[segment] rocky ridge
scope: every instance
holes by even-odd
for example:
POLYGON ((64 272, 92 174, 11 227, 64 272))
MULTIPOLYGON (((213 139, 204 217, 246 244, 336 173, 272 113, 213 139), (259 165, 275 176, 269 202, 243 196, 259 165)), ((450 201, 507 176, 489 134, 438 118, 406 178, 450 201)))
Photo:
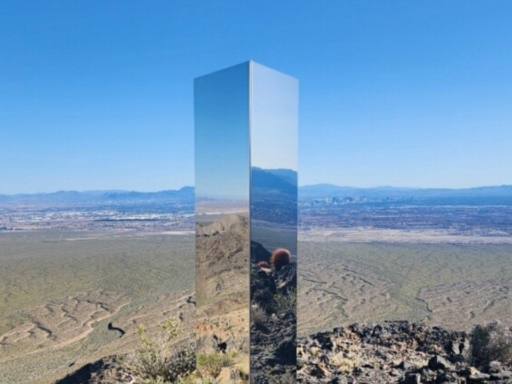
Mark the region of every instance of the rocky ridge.
MULTIPOLYGON (((249 352, 248 327, 248 319, 249 283, 248 279, 249 261, 249 220, 247 216, 241 215, 229 215, 209 225, 196 224, 196 323, 197 349, 203 353, 217 352, 218 343, 226 343, 226 352, 237 351, 247 357, 249 352)), ((248 365, 248 357, 244 358, 248 365)))
POLYGON ((253 266, 251 272, 251 384, 265 384, 277 382, 287 382, 295 376, 296 368, 296 301, 297 263, 291 263, 278 270, 253 266))
POLYGON ((389 383, 412 384, 471 384, 475 383, 488 384, 512 384, 512 368, 495 361, 488 364, 480 370, 471 365, 469 356, 470 348, 469 334, 462 331, 449 331, 439 327, 429 327, 424 324, 405 321, 394 321, 381 324, 353 324, 349 326, 336 328, 332 331, 319 333, 298 339, 297 356, 297 383, 362 384, 385 384, 389 383))
MULTIPOLYGON (((250 378, 253 384, 272 383, 294 383, 293 377, 296 365, 297 383, 325 384, 391 384, 512 384, 512 366, 494 361, 478 369, 470 363, 469 353, 470 349, 469 335, 462 331, 451 331, 438 327, 429 327, 424 324, 405 321, 386 322, 382 324, 353 324, 346 327, 340 327, 328 332, 320 332, 297 340, 297 361, 295 366, 295 349, 292 332, 290 315, 286 314, 276 322, 282 327, 273 326, 270 320, 262 324, 268 329, 257 327, 252 331, 258 333, 262 343, 260 348, 252 348, 254 369, 250 378)), ((85 366, 57 383, 60 384, 96 384, 133 383, 133 377, 114 355, 85 366)))
POLYGON ((76 371, 57 381, 53 384, 105 384, 128 383, 134 383, 134 376, 119 362, 119 358, 116 356, 109 356, 83 366, 76 371))

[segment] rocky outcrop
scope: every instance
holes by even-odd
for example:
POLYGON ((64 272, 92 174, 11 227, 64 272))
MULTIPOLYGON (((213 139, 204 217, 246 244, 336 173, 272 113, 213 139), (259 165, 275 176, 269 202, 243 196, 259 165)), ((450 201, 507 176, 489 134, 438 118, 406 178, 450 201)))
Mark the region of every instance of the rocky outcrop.
POLYGON ((278 382, 294 382, 293 378, 296 371, 296 299, 297 263, 293 263, 283 266, 280 270, 260 268, 253 265, 251 273, 251 383, 258 384, 264 384, 278 382))
POLYGON ((505 366, 498 362, 494 362, 479 370, 469 363, 469 338, 466 332, 449 331, 439 327, 429 327, 423 324, 404 321, 397 321, 380 324, 369 324, 365 325, 355 324, 345 327, 336 328, 331 332, 322 332, 298 340, 297 354, 298 358, 298 383, 360 384, 364 383, 371 384, 397 383, 404 384, 469 384, 476 383, 487 384, 494 383, 498 384, 512 383, 512 367, 505 366))
POLYGON ((265 262, 269 262, 271 254, 265 247, 258 242, 254 241, 251 241, 251 262, 256 264, 259 262, 263 261, 265 262))
MULTIPOLYGON (((296 346, 294 342, 294 311, 284 310, 274 312, 282 303, 277 291, 278 281, 286 285, 286 280, 272 271, 264 272, 266 277, 255 266, 251 272, 259 277, 261 284, 252 299, 253 305, 264 305, 265 291, 274 293, 273 300, 264 316, 252 319, 251 330, 255 342, 251 346, 252 359, 251 384, 281 383, 295 383, 294 375, 297 374, 297 383, 364 384, 512 384, 512 366, 495 361, 485 365, 479 369, 471 365, 469 358, 469 337, 466 332, 450 331, 437 327, 429 327, 424 324, 405 321, 386 322, 382 324, 356 324, 299 338, 296 346)), ((112 356, 87 365, 61 380, 56 384, 108 384, 132 381, 133 377, 128 370, 112 356)), ((292 273, 279 271, 288 277, 292 273)), ((297 267, 292 264, 286 269, 292 269, 297 267)))
POLYGON ((55 382, 54 384, 86 384, 129 383, 133 382, 134 378, 132 374, 119 362, 117 356, 108 356, 92 363, 87 364, 62 379, 55 382))
POLYGON ((225 352, 236 351, 242 353, 248 363, 249 346, 248 333, 249 327, 248 314, 249 283, 248 279, 249 267, 249 220, 247 216, 241 215, 229 215, 217 221, 208 225, 197 223, 196 246, 196 337, 198 351, 202 353, 225 352))

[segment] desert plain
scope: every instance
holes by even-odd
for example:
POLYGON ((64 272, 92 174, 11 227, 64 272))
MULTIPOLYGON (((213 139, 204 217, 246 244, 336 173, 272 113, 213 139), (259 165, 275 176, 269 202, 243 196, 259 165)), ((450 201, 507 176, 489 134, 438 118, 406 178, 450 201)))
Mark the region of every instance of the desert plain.
MULTIPOLYGON (((137 325, 145 325, 150 335, 158 333, 162 324, 172 317, 181 318, 182 338, 190 338, 195 329, 194 318, 195 308, 188 300, 194 293, 195 282, 194 237, 193 233, 151 232, 115 232, 34 231, 0 234, 0 384, 50 384, 87 363, 108 355, 130 353, 138 348, 137 325), (124 330, 126 335, 108 329, 108 322, 124 330)), ((298 252, 299 273, 298 290, 298 333, 302 335, 356 322, 377 322, 400 319, 420 321, 453 329, 470 329, 471 325, 497 319, 509 324, 512 315, 510 291, 512 285, 512 244, 502 240, 481 242, 464 239, 411 240, 411 235, 397 233, 384 239, 382 233, 373 237, 359 233, 355 238, 332 232, 328 235, 301 233, 298 252)))
POLYGON ((105 356, 127 353, 140 347, 136 327, 140 325, 148 329, 148 335, 158 337, 160 326, 173 317, 182 319, 182 338, 190 336, 194 326, 194 306, 186 301, 193 293, 195 275, 194 268, 193 235, 161 233, 104 233, 49 231, 0 234, 0 384, 36 383, 51 383, 87 363, 105 356), (118 331, 108 329, 109 322, 127 332, 122 338, 118 331))

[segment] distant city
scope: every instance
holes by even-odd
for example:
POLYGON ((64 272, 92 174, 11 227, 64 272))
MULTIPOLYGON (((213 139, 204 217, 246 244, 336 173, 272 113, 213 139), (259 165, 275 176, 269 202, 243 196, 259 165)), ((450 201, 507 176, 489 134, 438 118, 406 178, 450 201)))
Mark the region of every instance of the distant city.
MULTIPOLYGON (((384 187, 380 188, 353 188, 322 184, 299 187, 299 228, 303 231, 325 228, 355 228, 378 229, 427 230, 439 229, 447 231, 451 234, 486 236, 512 236, 512 185, 459 189, 416 189, 384 187)), ((181 189, 149 193, 129 191, 95 191, 87 192, 65 191, 43 194, 0 195, 0 231, 54 230, 101 231, 192 231, 194 227, 194 187, 185 187, 181 189)))
POLYGON ((87 192, 65 191, 43 194, 0 195, 0 231, 43 230, 114 231, 191 231, 194 224, 194 189, 188 186, 176 191, 171 190, 152 193, 120 191, 99 191, 87 192))

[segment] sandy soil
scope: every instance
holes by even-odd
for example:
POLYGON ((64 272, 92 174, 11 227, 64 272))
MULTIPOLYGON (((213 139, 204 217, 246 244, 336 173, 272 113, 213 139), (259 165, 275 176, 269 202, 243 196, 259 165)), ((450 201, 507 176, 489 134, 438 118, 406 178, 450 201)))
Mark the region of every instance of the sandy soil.
POLYGON ((49 384, 85 364, 109 355, 133 352, 140 346, 137 330, 138 325, 145 326, 148 336, 155 337, 163 332, 160 326, 173 317, 181 319, 182 337, 190 338, 194 329, 195 306, 186 301, 194 293, 194 237, 160 234, 129 236, 94 234, 31 233, 0 237, 0 384, 49 384), (107 324, 111 322, 126 332, 123 337, 118 331, 108 330, 107 324))
POLYGON ((378 229, 358 228, 350 229, 341 228, 337 229, 317 229, 299 232, 299 241, 329 242, 351 242, 364 243, 375 242, 398 243, 429 243, 433 244, 438 243, 469 244, 512 244, 512 237, 498 236, 471 236, 454 234, 444 230, 411 231, 387 229, 378 229))
POLYGON ((161 296, 155 302, 145 304, 127 311, 129 300, 123 295, 101 292, 91 292, 68 298, 62 302, 34 308, 32 320, 1 336, 0 383, 51 383, 87 363, 108 355, 126 353, 136 350, 139 345, 137 330, 137 324, 147 327, 149 336, 162 332, 159 327, 172 317, 180 318, 182 323, 183 337, 189 337, 193 331, 194 306, 185 302, 193 291, 186 291, 161 296), (126 333, 122 338, 118 331, 109 331, 107 325, 111 320, 116 327, 122 328, 126 333))
MULTIPOLYGON (((173 317, 182 318, 183 338, 196 332, 194 305, 186 303, 194 289, 194 236, 159 235, 109 238, 103 235, 90 235, 85 242, 76 233, 66 236, 46 234, 42 237, 0 237, 0 384, 48 384, 81 366, 104 356, 132 351, 138 347, 137 324, 146 325, 149 335, 156 335, 163 323, 173 317), (109 321, 126 331, 125 337, 107 329, 109 321)), ((512 242, 510 238, 466 238, 437 232, 427 233, 367 230, 323 230, 300 233, 299 253, 298 310, 299 334, 305 334, 355 322, 372 322, 397 319, 420 320, 454 329, 469 329, 473 324, 498 319, 508 323, 512 318, 511 293, 512 285, 512 242)), ((241 309, 240 293, 227 289, 236 276, 228 273, 220 266, 216 269, 211 266, 203 271, 203 287, 215 288, 211 303, 219 310, 216 300, 227 298, 230 313, 224 316, 209 305, 202 308, 204 317, 198 322, 199 332, 216 332, 221 339, 241 340, 240 336, 248 328, 247 311, 241 309)), ((242 251, 234 247, 234 254, 242 251)))
POLYGON ((305 334, 355 322, 380 322, 384 320, 400 320, 423 321, 430 325, 439 325, 455 330, 470 330, 473 325, 497 319, 512 326, 512 308, 510 304, 512 285, 512 246, 507 244, 434 244, 319 242, 301 242, 299 246, 298 317, 300 334, 305 334))

